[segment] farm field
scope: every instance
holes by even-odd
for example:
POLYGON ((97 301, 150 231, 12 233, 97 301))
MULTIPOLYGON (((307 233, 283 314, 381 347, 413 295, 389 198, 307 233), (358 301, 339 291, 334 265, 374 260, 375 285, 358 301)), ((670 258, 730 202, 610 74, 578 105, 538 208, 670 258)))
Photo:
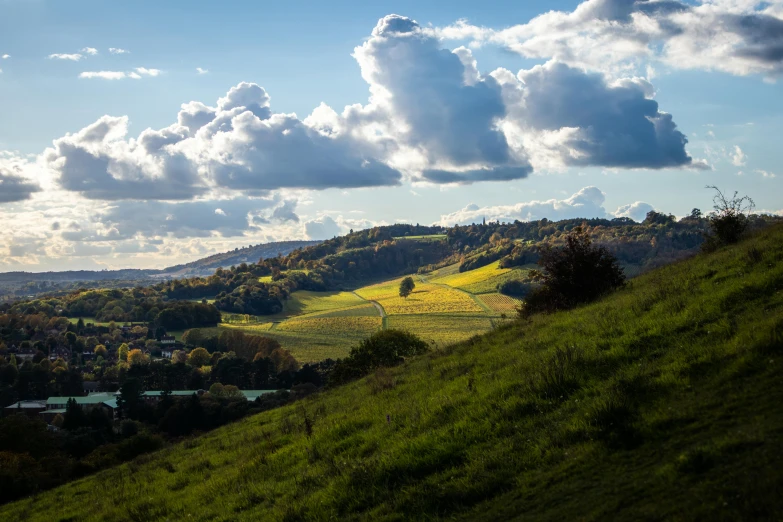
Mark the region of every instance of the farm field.
POLYGON ((486 315, 463 316, 457 317, 448 315, 420 314, 418 315, 404 315, 388 316, 387 321, 387 327, 409 331, 418 335, 432 346, 442 347, 452 343, 463 341, 475 335, 483 334, 492 329, 492 319, 486 315))
MULTIPOLYGON (((96 322, 94 317, 82 317, 81 318, 85 324, 93 324, 96 326, 110 326, 112 322, 96 322)), ((80 317, 72 317, 67 319, 73 324, 77 324, 80 317)), ((115 322, 114 321, 115 325, 122 326, 126 322, 121 321, 119 322, 115 322)))
MULTIPOLYGON (((299 273, 308 274, 310 270, 306 269, 292 269, 294 270, 289 270, 283 273, 299 273)), ((272 282, 272 275, 266 275, 268 276, 263 276, 259 277, 258 281, 260 282, 264 282, 268 283, 272 282)))
POLYGON ((523 279, 526 275, 527 270, 519 268, 509 269, 498 268, 499 262, 495 262, 480 268, 461 273, 456 270, 448 273, 444 273, 442 268, 435 276, 427 279, 433 283, 444 284, 467 291, 474 294, 493 293, 497 291, 497 286, 509 280, 518 279, 523 279))
POLYGON ((406 236, 395 237, 392 239, 399 240, 405 240, 428 241, 438 241, 445 240, 448 236, 445 234, 432 234, 430 235, 406 236))
POLYGON ((284 313, 289 316, 293 315, 304 314, 349 308, 349 307, 366 304, 364 300, 351 292, 326 292, 296 291, 291 296, 284 304, 284 313))
POLYGON ((497 293, 490 294, 482 294, 477 296, 479 300, 495 312, 510 315, 515 314, 517 309, 520 305, 521 301, 505 295, 497 293))
POLYGON ((408 298, 400 298, 399 293, 399 285, 402 277, 391 281, 362 288, 356 291, 358 295, 368 300, 373 300, 379 303, 388 315, 413 314, 450 314, 479 313, 483 311, 469 295, 442 286, 424 282, 420 280, 416 282, 416 287, 408 298))
POLYGON ((457 264, 444 267, 424 276, 412 276, 417 286, 408 298, 399 297, 399 287, 402 277, 360 288, 353 292, 327 292, 295 291, 284 304, 284 312, 271 316, 249 316, 246 321, 239 320, 223 323, 220 328, 237 328, 247 333, 275 338, 301 363, 315 362, 328 358, 346 357, 352 347, 379 329, 396 328, 408 330, 420 336, 433 346, 442 347, 488 331, 502 322, 501 316, 514 317, 519 301, 497 293, 496 286, 499 281, 524 276, 524 269, 497 269, 497 262, 488 266, 459 274, 457 264), (377 307, 382 307, 384 318, 377 307))

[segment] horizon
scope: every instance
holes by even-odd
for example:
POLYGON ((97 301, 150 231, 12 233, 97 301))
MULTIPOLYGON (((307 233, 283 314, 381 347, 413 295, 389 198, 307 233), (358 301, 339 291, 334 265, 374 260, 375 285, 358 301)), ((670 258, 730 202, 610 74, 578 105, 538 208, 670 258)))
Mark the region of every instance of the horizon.
POLYGON ((603 0, 514 3, 480 6, 464 2, 386 2, 369 5, 336 2, 303 10, 291 5, 265 6, 239 1, 228 10, 207 2, 163 6, 147 1, 115 6, 91 0, 65 6, 55 2, 0 2, 0 96, 6 102, 0 124, 0 215, 7 232, 0 244, 0 272, 167 268, 252 244, 329 238, 355 230, 402 222, 450 226, 478 221, 629 217, 640 222, 650 209, 683 217, 695 207, 706 213, 713 208, 708 184, 754 198, 757 212, 783 215, 781 169, 776 137, 783 132, 782 57, 774 52, 781 40, 774 28, 783 22, 783 2, 667 2, 665 6, 603 0), (225 20, 238 37, 226 38, 214 27, 225 20))

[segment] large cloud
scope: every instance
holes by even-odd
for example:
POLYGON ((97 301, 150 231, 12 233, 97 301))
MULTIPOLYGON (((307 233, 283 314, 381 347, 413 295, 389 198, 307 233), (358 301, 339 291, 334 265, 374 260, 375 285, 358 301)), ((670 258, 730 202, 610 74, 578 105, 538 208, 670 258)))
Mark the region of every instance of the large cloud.
POLYGON ((5 203, 24 201, 31 198, 33 193, 41 191, 40 185, 35 181, 30 178, 26 171, 30 165, 27 161, 13 154, 4 153, 0 152, 0 204, 5 203))
POLYGON ((778 75, 783 71, 783 1, 731 0, 705 0, 698 5, 674 0, 586 0, 572 12, 552 11, 536 17, 527 23, 500 30, 474 26, 464 21, 430 32, 447 39, 470 39, 478 43, 497 43, 528 58, 555 58, 564 62, 592 68, 617 70, 636 66, 648 60, 658 60, 674 68, 718 70, 739 75, 755 74, 778 75))
POLYGON ((601 190, 593 186, 583 188, 568 198, 564 199, 535 200, 511 205, 501 205, 480 207, 474 204, 470 204, 460 210, 446 215, 442 215, 438 223, 444 226, 452 226, 456 224, 468 224, 480 222, 484 219, 491 221, 512 222, 517 220, 522 221, 530 221, 544 219, 557 220, 577 218, 600 218, 629 217, 640 222, 646 215, 646 211, 642 214, 642 210, 653 209, 648 203, 638 202, 620 207, 615 213, 607 212, 604 207, 605 195, 601 190))
POLYGON ((313 130, 293 115, 271 113, 268 94, 258 85, 243 82, 231 89, 213 108, 195 101, 182 106, 177 123, 160 130, 147 129, 136 139, 127 139, 128 118, 105 116, 77 133, 60 138, 44 154, 47 164, 58 176, 59 183, 64 189, 76 191, 91 199, 179 200, 192 198, 214 189, 254 190, 260 191, 291 187, 300 188, 361 187, 399 184, 400 173, 374 158, 372 145, 360 142, 348 135, 331 137, 313 130))
POLYGON ((129 239, 205 237, 219 236, 226 237, 237 237, 249 232, 260 222, 264 223, 292 221, 299 220, 295 213, 296 202, 292 200, 282 201, 276 196, 266 198, 237 198, 224 200, 179 202, 151 201, 119 201, 93 214, 90 219, 94 226, 87 228, 79 227, 61 232, 63 239, 74 241, 104 242, 129 239))
POLYGON ((521 71, 516 78, 506 71, 494 72, 503 83, 511 113, 508 119, 510 133, 520 132, 527 148, 533 154, 542 154, 535 148, 547 148, 546 152, 558 155, 565 164, 572 165, 656 169, 692 165, 692 159, 684 149, 688 139, 676 128, 671 115, 659 111, 657 102, 652 99, 655 90, 648 81, 639 78, 623 79, 609 84, 602 75, 583 71, 558 62, 549 62, 544 65, 521 71), (555 140, 535 139, 547 136, 556 136, 555 140))
POLYGON ((388 126, 396 142, 413 149, 424 159, 423 178, 437 182, 470 181, 519 178, 527 175, 531 170, 524 157, 515 157, 497 123, 507 114, 501 89, 493 77, 480 77, 470 51, 462 48, 453 52, 440 48, 437 39, 424 34, 416 21, 397 15, 390 15, 380 20, 367 41, 355 50, 354 55, 360 66, 364 79, 369 83, 372 95, 372 104, 366 112, 379 114, 389 122, 388 126))

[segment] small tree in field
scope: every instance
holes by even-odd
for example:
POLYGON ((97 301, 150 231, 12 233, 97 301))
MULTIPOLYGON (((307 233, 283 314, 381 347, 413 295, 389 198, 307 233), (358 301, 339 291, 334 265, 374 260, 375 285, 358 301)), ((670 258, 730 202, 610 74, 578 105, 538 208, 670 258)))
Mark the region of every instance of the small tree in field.
POLYGON ((541 248, 538 264, 544 269, 534 275, 542 284, 528 296, 521 312, 524 316, 536 312, 570 308, 579 304, 589 302, 625 284, 625 276, 615 257, 604 247, 593 246, 589 236, 580 225, 566 236, 566 243, 564 247, 556 248, 548 245, 541 248))
POLYGON ((711 234, 707 236, 704 247, 707 251, 722 245, 735 243, 741 239, 749 225, 748 215, 755 207, 754 201, 748 196, 739 197, 737 190, 730 198, 715 186, 706 186, 716 192, 713 198, 714 210, 707 216, 711 234))
POLYGON ((411 294, 415 287, 415 284, 412 277, 408 276, 403 279, 400 284, 399 291, 399 296, 405 298, 406 298, 411 294))

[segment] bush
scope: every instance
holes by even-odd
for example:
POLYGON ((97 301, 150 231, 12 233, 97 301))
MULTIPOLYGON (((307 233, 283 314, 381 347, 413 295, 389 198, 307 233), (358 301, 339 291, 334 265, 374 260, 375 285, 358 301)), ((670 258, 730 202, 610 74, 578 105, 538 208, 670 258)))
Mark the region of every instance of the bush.
POLYGON ((570 308, 579 304, 590 302, 611 291, 624 285, 625 276, 616 259, 606 248, 593 246, 590 238, 581 226, 576 226, 566 237, 565 247, 557 248, 547 245, 540 249, 540 258, 538 263, 544 270, 534 275, 542 284, 527 296, 526 302, 520 310, 523 315, 538 312, 545 312, 570 308))
POLYGON ((329 378, 329 384, 341 384, 364 376, 379 368, 395 366, 403 362, 405 358, 426 353, 429 348, 427 343, 414 334, 404 331, 391 329, 377 332, 360 343, 358 347, 352 348, 348 357, 338 362, 329 378))
POLYGON ((518 280, 509 280, 511 281, 506 281, 498 285, 498 292, 505 295, 513 297, 523 298, 531 292, 533 288, 531 284, 518 280))
POLYGON ((715 186, 707 186, 716 192, 713 198, 714 210, 708 217, 710 232, 707 236, 703 248, 708 251, 713 250, 720 246, 736 243, 743 237, 750 223, 748 215, 753 209, 755 205, 752 199, 746 196, 739 197, 736 190, 731 198, 727 196, 715 186))

